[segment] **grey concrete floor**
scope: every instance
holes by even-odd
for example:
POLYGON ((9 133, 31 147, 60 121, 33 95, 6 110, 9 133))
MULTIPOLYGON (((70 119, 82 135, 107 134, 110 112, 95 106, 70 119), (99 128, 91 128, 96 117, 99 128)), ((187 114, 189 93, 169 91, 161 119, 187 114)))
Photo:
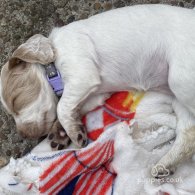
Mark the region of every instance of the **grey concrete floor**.
MULTIPOLYGON (((184 7, 192 8, 195 4, 195 0, 0 0, 0 68, 4 64, 17 46, 18 46, 31 36, 37 33, 48 35, 51 30, 54 26, 61 26, 73 22, 73 21, 87 18, 92 15, 103 12, 108 10, 131 5, 148 3, 161 3, 184 7)), ((16 133, 14 121, 11 116, 7 114, 0 104, 0 166, 3 166, 12 157, 16 158, 21 156, 27 152, 37 143, 36 141, 24 140, 16 133)))

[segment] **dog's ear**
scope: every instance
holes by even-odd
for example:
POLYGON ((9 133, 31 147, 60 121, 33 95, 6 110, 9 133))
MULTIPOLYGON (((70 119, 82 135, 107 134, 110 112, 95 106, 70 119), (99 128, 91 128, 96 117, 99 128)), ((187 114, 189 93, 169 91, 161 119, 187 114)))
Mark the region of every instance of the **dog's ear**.
POLYGON ((9 61, 9 69, 19 64, 21 64, 21 62, 35 63, 44 64, 48 64, 54 61, 55 59, 55 53, 51 43, 50 40, 42 35, 38 34, 36 34, 30 38, 23 44, 16 49, 13 54, 10 60, 9 61))

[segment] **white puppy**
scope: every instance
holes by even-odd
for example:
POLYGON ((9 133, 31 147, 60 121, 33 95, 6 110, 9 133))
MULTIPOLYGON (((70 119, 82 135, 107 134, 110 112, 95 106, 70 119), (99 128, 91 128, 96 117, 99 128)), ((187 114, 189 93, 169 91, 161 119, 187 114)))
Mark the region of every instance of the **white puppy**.
POLYGON ((124 90, 135 89, 141 90, 156 89, 161 90, 161 88, 168 87, 175 97, 174 109, 178 117, 179 123, 177 130, 177 138, 173 147, 160 161, 167 169, 173 169, 179 163, 185 159, 191 157, 195 150, 195 72, 195 14, 194 10, 163 5, 138 5, 140 6, 127 7, 114 10, 94 16, 88 19, 75 22, 61 28, 55 28, 48 38, 38 35, 33 36, 16 50, 10 60, 3 68, 1 73, 2 93, 2 102, 7 109, 14 117, 19 131, 28 136, 35 137, 48 133, 52 128, 55 133, 56 111, 59 120, 68 135, 75 144, 83 147, 86 143, 86 136, 81 127, 78 114, 81 107, 89 100, 94 103, 95 97, 99 98, 98 105, 105 99, 105 93, 124 90), (60 72, 64 83, 64 89, 63 94, 58 104, 55 95, 46 79, 43 64, 47 64, 54 61, 57 68, 60 72))

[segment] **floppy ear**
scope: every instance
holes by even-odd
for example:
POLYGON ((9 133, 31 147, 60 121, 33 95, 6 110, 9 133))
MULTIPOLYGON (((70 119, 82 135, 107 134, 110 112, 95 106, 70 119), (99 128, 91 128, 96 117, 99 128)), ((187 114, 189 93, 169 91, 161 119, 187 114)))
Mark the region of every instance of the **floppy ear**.
POLYGON ((42 35, 38 34, 37 34, 33 36, 15 50, 10 60, 9 61, 9 69, 15 67, 13 66, 17 65, 21 63, 21 61, 25 62, 34 63, 44 64, 48 64, 54 61, 55 59, 55 53, 52 45, 50 40, 42 35))

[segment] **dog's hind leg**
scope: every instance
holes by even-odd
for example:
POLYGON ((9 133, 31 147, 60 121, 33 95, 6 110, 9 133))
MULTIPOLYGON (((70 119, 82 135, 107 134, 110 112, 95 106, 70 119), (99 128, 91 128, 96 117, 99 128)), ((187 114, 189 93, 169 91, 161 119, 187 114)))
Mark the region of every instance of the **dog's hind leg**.
POLYGON ((173 104, 173 107, 177 117, 178 122, 176 132, 177 130, 177 136, 173 146, 169 152, 164 156, 162 158, 154 167, 158 167, 158 165, 162 165, 165 169, 158 170, 158 176, 156 177, 160 178, 166 176, 165 171, 166 173, 168 169, 170 174, 174 173, 175 170, 177 165, 185 160, 187 160, 192 157, 192 156, 195 152, 195 117, 180 103, 176 100, 173 104))
POLYGON ((157 164, 163 165, 165 169, 158 172, 158 177, 164 177, 164 171, 169 170, 169 174, 173 173, 177 165, 185 160, 190 159, 195 152, 195 93, 195 58, 191 65, 189 61, 188 57, 185 62, 189 64, 181 65, 182 61, 184 64, 185 60, 184 59, 180 59, 178 64, 175 64, 175 66, 170 66, 169 77, 169 87, 176 97, 176 101, 173 103, 173 107, 176 114, 178 122, 176 132, 177 130, 177 136, 172 148, 157 164))

